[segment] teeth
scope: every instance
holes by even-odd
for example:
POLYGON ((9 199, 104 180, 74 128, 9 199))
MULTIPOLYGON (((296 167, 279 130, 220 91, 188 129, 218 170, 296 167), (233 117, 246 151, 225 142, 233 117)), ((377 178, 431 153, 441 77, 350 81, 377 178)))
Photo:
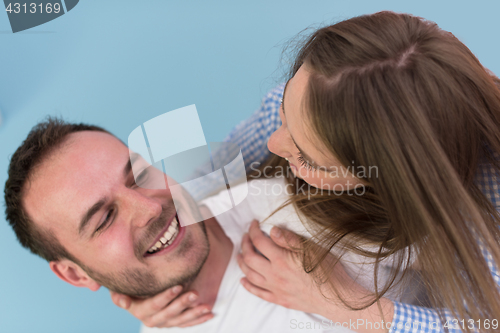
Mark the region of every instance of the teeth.
POLYGON ((172 224, 167 231, 166 233, 165 231, 164 237, 169 241, 171 240, 173 236, 177 233, 178 230, 177 227, 173 227, 172 224))
POLYGON ((179 225, 178 221, 176 217, 175 216, 171 224, 168 229, 160 239, 160 240, 155 243, 148 251, 148 253, 153 253, 160 250, 160 249, 168 247, 175 239, 179 232, 179 225))

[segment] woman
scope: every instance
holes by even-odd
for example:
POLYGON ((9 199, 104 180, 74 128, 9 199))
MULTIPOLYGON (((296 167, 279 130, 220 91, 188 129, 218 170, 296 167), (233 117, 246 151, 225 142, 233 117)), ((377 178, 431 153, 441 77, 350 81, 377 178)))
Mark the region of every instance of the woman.
MULTIPOLYGON (((318 230, 317 237, 325 250, 332 248, 339 239, 360 239, 380 245, 378 253, 368 254, 383 258, 410 246, 416 249, 415 254, 434 306, 452 309, 458 319, 493 319, 500 311, 500 299, 493 276, 488 273, 488 263, 482 251, 486 249, 496 263, 500 262, 498 213, 473 181, 481 160, 489 162, 496 171, 500 167, 493 152, 500 152, 500 91, 494 83, 499 81, 487 72, 469 50, 452 35, 439 29, 435 24, 410 16, 385 12, 352 19, 320 30, 313 34, 300 51, 292 71, 292 78, 285 89, 281 113, 283 126, 273 134, 268 144, 271 151, 289 160, 295 174, 314 187, 330 189, 337 184, 346 186, 349 180, 355 184, 365 184, 370 195, 333 197, 329 194, 318 195, 311 200, 299 194, 291 200, 318 230), (368 170, 370 166, 377 166, 378 174, 332 178, 324 168, 353 166, 352 170, 368 170)), ((356 243, 346 243, 349 250, 356 250, 356 243)), ((400 256, 399 266, 403 266, 405 257, 400 256)), ((390 282, 384 290, 391 288, 390 282)))
MULTIPOLYGON (((303 181, 312 186, 307 193, 296 192, 290 201, 307 219, 307 224, 315 231, 313 240, 300 241, 285 232, 293 251, 300 247, 303 269, 317 274, 302 274, 291 259, 280 259, 281 271, 274 270, 265 262, 249 265, 251 254, 241 260, 242 271, 249 273, 243 282, 249 291, 268 300, 307 312, 324 311, 313 304, 324 296, 331 299, 326 317, 334 319, 339 312, 352 313, 379 300, 395 322, 407 306, 383 297, 386 292, 400 282, 397 271, 419 267, 434 308, 447 308, 448 312, 419 309, 436 318, 441 315, 441 325, 466 331, 489 329, 483 324, 500 313, 499 281, 494 265, 500 263, 499 216, 495 208, 475 182, 475 174, 486 162, 496 173, 500 167, 496 153, 500 151, 500 92, 497 79, 485 70, 471 52, 451 34, 441 30, 433 23, 408 15, 384 12, 355 18, 316 31, 301 48, 284 92, 280 116, 283 124, 269 140, 269 150, 289 161, 297 180, 290 179, 298 189, 303 181), (344 285, 351 282, 336 261, 329 260, 329 251, 341 247, 380 261, 390 256, 396 259, 392 277, 370 298, 358 299, 370 295, 360 288, 348 295, 344 285), (299 277, 298 283, 314 276, 322 288, 308 304, 291 290, 285 290, 278 284, 283 273, 299 277), (323 284, 318 280, 333 273, 338 279, 323 284), (376 251, 367 251, 357 245, 361 243, 378 246, 376 251), (364 188, 363 195, 355 195, 355 186, 364 188), (331 171, 336 169, 349 170, 343 176, 331 171), (378 174, 366 173, 375 166, 378 174), (266 280, 252 279, 257 273, 266 280), (342 187, 344 191, 339 196, 336 191, 342 187), (457 322, 446 322, 450 318, 456 318, 457 322)), ((287 246, 285 242, 273 236, 278 244, 287 246)))

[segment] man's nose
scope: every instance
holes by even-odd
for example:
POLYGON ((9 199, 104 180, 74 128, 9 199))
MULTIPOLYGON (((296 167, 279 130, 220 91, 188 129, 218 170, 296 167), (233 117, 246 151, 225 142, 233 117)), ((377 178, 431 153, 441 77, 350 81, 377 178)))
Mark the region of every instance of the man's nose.
POLYGON ((288 148, 290 139, 287 133, 286 134, 286 130, 283 125, 273 133, 269 139, 268 144, 268 149, 273 153, 284 158, 288 158, 292 156, 288 148))
POLYGON ((161 215, 162 211, 162 207, 161 202, 143 192, 147 192, 148 190, 139 191, 132 189, 126 189, 128 190, 124 199, 123 203, 126 207, 124 210, 130 220, 130 224, 136 227, 143 227, 149 224, 153 220, 157 218, 161 215))

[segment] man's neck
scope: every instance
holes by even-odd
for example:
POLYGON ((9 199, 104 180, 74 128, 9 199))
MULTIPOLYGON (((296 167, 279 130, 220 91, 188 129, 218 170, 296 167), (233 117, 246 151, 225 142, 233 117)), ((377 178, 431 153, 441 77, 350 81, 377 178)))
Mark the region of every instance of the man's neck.
MULTIPOLYGON (((204 223, 206 228, 210 249, 208 256, 200 272, 195 280, 188 289, 197 291, 199 296, 195 304, 207 304, 211 307, 214 305, 222 279, 232 256, 233 244, 227 236, 217 220, 213 217, 205 219, 204 223)), ((204 206, 199 208, 204 216, 211 216, 204 214, 209 214, 206 207, 204 206)))

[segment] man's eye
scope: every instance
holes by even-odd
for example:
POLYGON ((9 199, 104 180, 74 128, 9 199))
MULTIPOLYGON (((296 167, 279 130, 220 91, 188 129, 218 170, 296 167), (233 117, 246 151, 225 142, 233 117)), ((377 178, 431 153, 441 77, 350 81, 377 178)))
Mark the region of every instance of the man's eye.
POLYGON ((109 222, 114 211, 112 208, 108 213, 105 219, 101 225, 96 229, 96 232, 101 231, 109 222))

